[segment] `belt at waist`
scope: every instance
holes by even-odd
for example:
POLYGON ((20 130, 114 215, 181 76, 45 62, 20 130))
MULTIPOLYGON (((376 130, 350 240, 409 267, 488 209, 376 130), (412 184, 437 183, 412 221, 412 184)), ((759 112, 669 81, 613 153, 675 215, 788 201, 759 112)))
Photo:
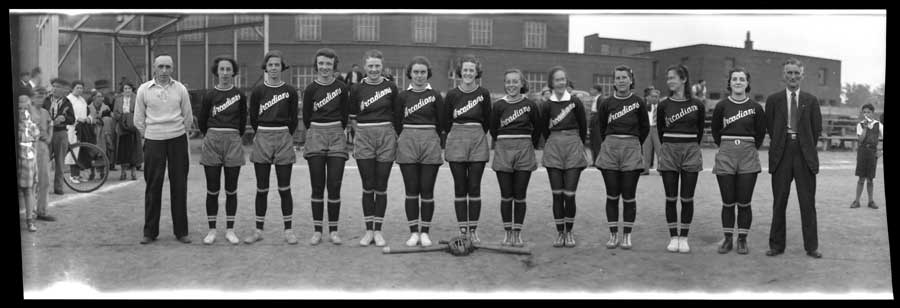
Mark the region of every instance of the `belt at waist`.
POLYGON ((612 135, 608 135, 608 137, 613 137, 625 139, 632 138, 638 138, 638 137, 633 135, 619 134, 610 134, 612 135))
POLYGON ((362 127, 381 126, 386 125, 390 125, 394 124, 391 122, 374 122, 372 123, 357 123, 357 126, 362 127))
POLYGON ((403 128, 418 129, 435 129, 436 127, 436 125, 432 124, 405 124, 404 123, 403 128))
POLYGON ((669 132, 664 132, 662 137, 677 138, 697 138, 697 134, 676 133, 669 132))
POLYGON ((751 141, 755 141, 755 138, 750 136, 738 136, 728 135, 724 135, 720 137, 723 140, 740 140, 751 141))
POLYGON ((340 121, 334 121, 330 122, 311 122, 310 125, 313 126, 322 127, 326 127, 338 125, 340 125, 343 123, 340 121))
POLYGON ((482 126, 482 124, 477 122, 469 122, 465 123, 453 123, 453 125, 457 125, 472 126, 482 126))
POLYGON ((566 134, 570 135, 573 134, 577 135, 579 133, 577 129, 568 129, 564 130, 551 130, 550 133, 552 136, 555 132, 555 134, 566 134))
POLYGON ((525 134, 524 134, 511 134, 507 135, 500 135, 496 138, 499 139, 505 139, 524 138, 529 139, 533 136, 525 134))
MULTIPOLYGON (((238 130, 234 128, 226 128, 212 127, 207 129, 210 131, 229 132, 238 132, 238 130)), ((260 128, 262 128, 261 126, 260 128)))
POLYGON ((286 126, 271 127, 267 126, 258 126, 258 130, 276 131, 281 130, 288 130, 288 127, 286 126))

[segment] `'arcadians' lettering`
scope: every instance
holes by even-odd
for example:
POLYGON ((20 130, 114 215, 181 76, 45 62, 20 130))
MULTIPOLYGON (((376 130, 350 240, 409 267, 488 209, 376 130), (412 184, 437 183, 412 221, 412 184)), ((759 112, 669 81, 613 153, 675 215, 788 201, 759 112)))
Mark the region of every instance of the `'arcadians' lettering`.
POLYGON ((360 110, 363 110, 380 99, 386 95, 390 94, 392 92, 391 88, 386 88, 382 90, 377 92, 376 92, 374 96, 361 102, 360 106, 360 110))
POLYGON ((266 110, 273 106, 277 103, 284 99, 288 98, 290 94, 288 92, 284 92, 284 93, 279 94, 272 97, 269 101, 264 104, 260 106, 259 115, 263 114, 266 110))
POLYGON ((235 103, 240 99, 240 95, 236 95, 232 97, 227 99, 224 103, 218 106, 215 106, 212 111, 212 116, 215 117, 217 113, 221 112, 225 110, 235 103))
POLYGON ((463 114, 467 112, 484 100, 483 96, 479 96, 474 99, 468 101, 466 105, 459 109, 454 110, 453 117, 454 119, 463 114))
POLYGON ((732 123, 743 118, 751 115, 755 115, 755 109, 748 109, 740 111, 738 113, 733 116, 723 119, 724 126, 727 126, 732 123))
POLYGON ((564 108, 563 108, 557 116, 553 118, 550 122, 549 128, 553 128, 554 127, 564 119, 575 107, 575 103, 571 103, 564 108))
POLYGON ((422 108, 428 104, 436 101, 436 100, 435 96, 428 96, 430 97, 420 99, 416 104, 408 108, 406 108, 404 117, 406 117, 422 108))
POLYGON ((607 122, 609 123, 618 119, 639 108, 639 104, 640 103, 636 102, 632 104, 627 106, 626 106, 621 110, 617 112, 610 115, 607 122))
POLYGON ((342 93, 342 92, 341 88, 337 88, 336 90, 331 92, 327 94, 325 98, 317 102, 313 105, 313 111, 317 111, 342 93))
POLYGON ((521 116, 527 113, 531 112, 531 106, 525 106, 515 110, 511 115, 504 119, 500 122, 501 127, 504 127, 511 123, 521 116))
POLYGON ((686 108, 682 108, 678 113, 672 115, 665 118, 666 120, 666 127, 672 126, 671 125, 671 124, 686 116, 691 113, 699 110, 697 106, 696 105, 692 105, 686 108))

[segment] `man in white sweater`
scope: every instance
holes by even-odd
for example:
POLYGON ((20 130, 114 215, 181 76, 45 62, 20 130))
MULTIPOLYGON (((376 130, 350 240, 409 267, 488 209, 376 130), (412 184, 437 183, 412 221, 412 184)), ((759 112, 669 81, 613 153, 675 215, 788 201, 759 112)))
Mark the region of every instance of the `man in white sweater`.
POLYGON ((187 132, 192 124, 192 110, 188 92, 184 85, 170 77, 174 69, 172 56, 161 54, 154 59, 154 78, 142 84, 138 89, 135 98, 134 124, 144 139, 144 176, 147 185, 145 191, 145 221, 141 244, 147 244, 156 240, 159 230, 162 188, 167 166, 170 184, 171 198, 171 210, 173 221, 173 231, 178 241, 186 244, 192 242, 188 235, 188 225, 186 204, 187 192, 187 177, 189 165, 189 158, 187 132))

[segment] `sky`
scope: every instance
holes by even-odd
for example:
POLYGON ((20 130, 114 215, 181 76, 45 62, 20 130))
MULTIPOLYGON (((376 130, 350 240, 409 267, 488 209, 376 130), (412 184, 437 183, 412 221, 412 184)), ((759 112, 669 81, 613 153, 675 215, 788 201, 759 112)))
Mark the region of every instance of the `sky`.
POLYGON ((750 31, 754 49, 773 51, 840 60, 841 64, 841 83, 863 83, 875 86, 885 82, 886 50, 886 10, 858 11, 750 11, 706 11, 679 11, 672 15, 668 11, 620 12, 591 11, 587 12, 570 12, 569 52, 583 52, 583 37, 595 33, 603 37, 650 41, 652 50, 657 50, 703 43, 743 48, 746 31, 750 31))

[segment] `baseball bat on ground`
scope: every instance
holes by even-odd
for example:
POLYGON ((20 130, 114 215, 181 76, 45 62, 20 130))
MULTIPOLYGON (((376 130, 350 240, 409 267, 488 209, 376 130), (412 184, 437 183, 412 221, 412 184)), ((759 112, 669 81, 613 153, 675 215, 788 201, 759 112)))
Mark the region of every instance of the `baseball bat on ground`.
POLYGON ((528 248, 520 247, 512 247, 502 246, 494 244, 482 243, 474 243, 473 246, 478 249, 484 249, 511 254, 530 255, 532 251, 528 248))
POLYGON ((448 245, 442 244, 429 247, 400 247, 392 248, 386 245, 383 249, 383 254, 389 254, 412 253, 426 252, 439 251, 446 251, 449 249, 448 245))

